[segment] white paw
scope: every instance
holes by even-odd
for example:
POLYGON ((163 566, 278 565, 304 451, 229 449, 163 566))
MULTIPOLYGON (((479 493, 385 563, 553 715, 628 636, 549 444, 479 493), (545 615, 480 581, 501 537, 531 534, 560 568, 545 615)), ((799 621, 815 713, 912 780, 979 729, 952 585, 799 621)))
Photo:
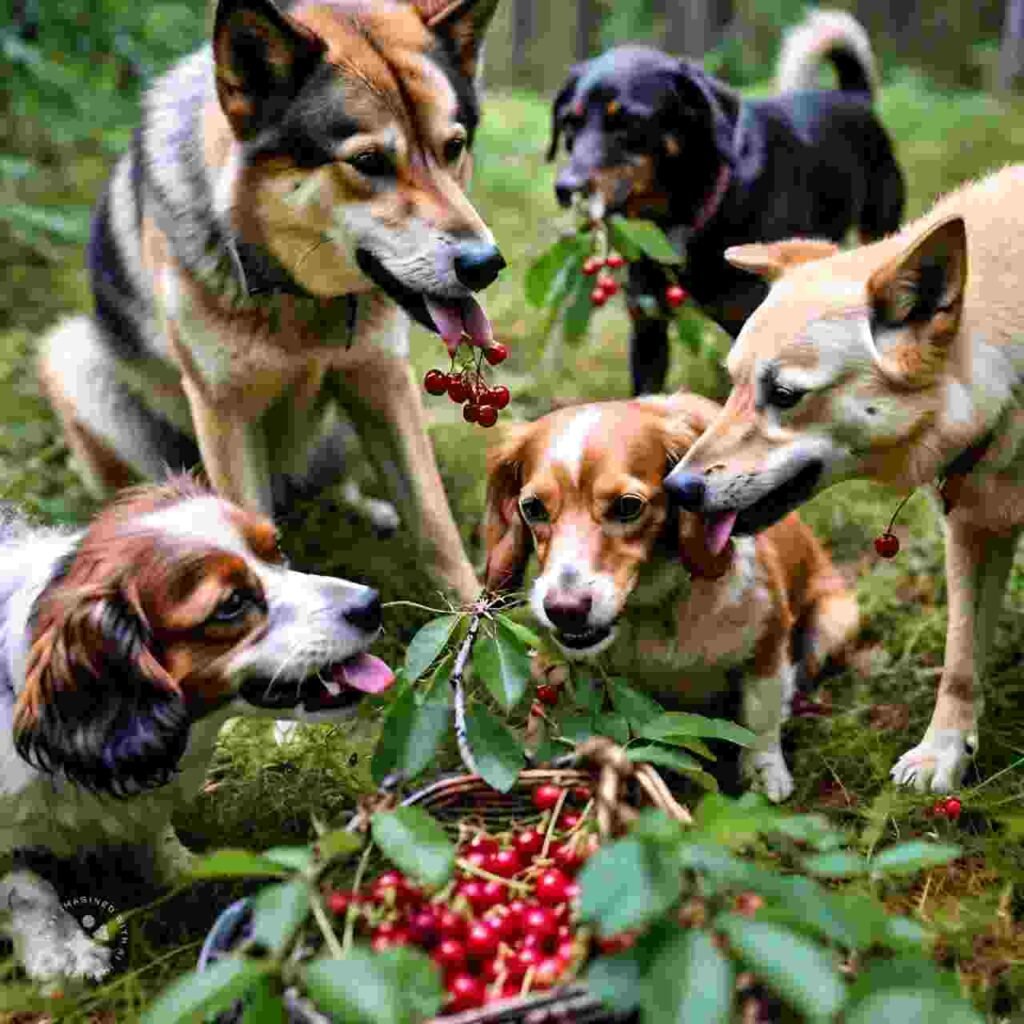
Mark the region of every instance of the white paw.
POLYGON ((389 536, 397 532, 400 525, 400 519, 395 507, 385 500, 366 498, 365 507, 371 526, 375 533, 382 536, 389 536))
POLYGON ((27 974, 34 980, 41 982, 59 980, 101 980, 110 972, 112 950, 96 942, 82 930, 75 919, 61 908, 53 909, 36 906, 25 910, 16 911, 14 925, 15 941, 27 974))
POLYGON ((280 746, 286 745, 296 738, 296 733, 301 723, 296 720, 275 720, 274 725, 274 738, 277 745, 280 746))
POLYGON ((906 752, 897 762, 891 771, 891 777, 899 786, 912 786, 920 792, 931 791, 941 793, 953 791, 959 786, 973 752, 973 746, 966 731, 955 729, 945 729, 928 733, 917 746, 906 752))
POLYGON ((775 748, 764 751, 744 751, 741 757, 741 767, 744 777, 753 790, 763 793, 772 803, 781 803, 790 797, 794 788, 793 780, 780 749, 775 748))

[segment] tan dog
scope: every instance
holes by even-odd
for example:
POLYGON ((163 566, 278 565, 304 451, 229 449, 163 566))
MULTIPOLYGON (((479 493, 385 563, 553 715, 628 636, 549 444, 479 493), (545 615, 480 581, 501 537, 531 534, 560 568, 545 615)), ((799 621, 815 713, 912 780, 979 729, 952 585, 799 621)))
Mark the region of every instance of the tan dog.
POLYGON ((945 663, 932 719, 920 744, 902 756, 891 773, 897 782, 941 792, 957 786, 977 741, 976 680, 983 670, 1024 514, 1024 464, 1020 449, 1024 419, 1019 388, 1024 370, 1024 297, 1017 268, 1024 230, 1024 168, 1017 165, 951 194, 922 218, 887 240, 840 254, 828 243, 787 242, 731 248, 728 259, 773 281, 770 294, 743 330, 727 361, 735 387, 721 415, 665 482, 687 507, 702 513, 714 546, 730 535, 760 531, 811 495, 840 480, 864 477, 908 489, 939 479, 948 514, 946 551, 949 613, 945 663))
POLYGON ((745 663, 752 669, 744 686, 745 723, 759 736, 755 749, 745 752, 743 773, 775 802, 789 797, 794 785, 780 748, 780 733, 799 674, 812 674, 853 635, 859 621, 856 602, 811 532, 794 514, 761 536, 710 554, 698 517, 672 509, 661 483, 667 467, 682 457, 721 407, 694 394, 592 404, 559 410, 531 424, 516 427, 489 453, 486 534, 488 587, 520 587, 531 549, 536 550, 541 570, 529 593, 534 614, 569 658, 589 658, 607 649, 613 669, 650 684, 685 690, 688 676, 745 663))

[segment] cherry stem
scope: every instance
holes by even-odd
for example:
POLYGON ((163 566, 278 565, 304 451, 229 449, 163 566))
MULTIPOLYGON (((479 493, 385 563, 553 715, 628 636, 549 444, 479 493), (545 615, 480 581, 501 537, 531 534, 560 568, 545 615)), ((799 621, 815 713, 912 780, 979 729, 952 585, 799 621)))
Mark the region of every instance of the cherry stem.
POLYGON ((550 847, 561 811, 568 796, 568 789, 563 789, 556 804, 552 810, 552 815, 548 825, 542 849, 540 853, 540 858, 546 858, 550 847))
POLYGON ((351 949, 357 912, 357 896, 373 846, 372 840, 368 837, 355 874, 352 885, 350 902, 346 910, 346 916, 342 944, 343 956, 351 949))
POLYGON ((885 532, 887 534, 891 534, 897 517, 905 505, 910 499, 914 495, 915 491, 912 491, 902 499, 893 514, 888 527, 885 532))
POLYGON ((511 889, 523 892, 529 892, 529 885, 523 882, 518 882, 495 874, 477 866, 464 859, 460 858, 455 862, 458 868, 466 873, 492 882, 496 882, 507 886, 511 889))

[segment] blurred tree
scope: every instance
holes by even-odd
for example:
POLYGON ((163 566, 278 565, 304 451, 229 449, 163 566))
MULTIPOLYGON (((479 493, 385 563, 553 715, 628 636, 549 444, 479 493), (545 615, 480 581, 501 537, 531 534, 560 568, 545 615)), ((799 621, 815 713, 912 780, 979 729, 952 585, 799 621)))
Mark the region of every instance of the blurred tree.
POLYGON ((1024 81, 1024 0, 1007 0, 1000 56, 998 83, 1001 89, 1008 90, 1021 85, 1024 81))
POLYGON ((671 0, 666 5, 666 22, 665 45, 668 50, 700 61, 711 47, 713 30, 711 0, 671 0))

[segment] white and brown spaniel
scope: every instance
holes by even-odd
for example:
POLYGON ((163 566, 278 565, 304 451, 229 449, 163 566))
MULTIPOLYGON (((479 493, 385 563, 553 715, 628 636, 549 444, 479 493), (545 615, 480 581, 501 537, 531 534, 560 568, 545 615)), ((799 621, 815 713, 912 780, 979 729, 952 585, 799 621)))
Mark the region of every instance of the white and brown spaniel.
POLYGON ((220 727, 231 716, 256 714, 325 722, 349 711, 364 693, 380 693, 394 681, 389 667, 366 651, 382 627, 378 593, 353 582, 292 571, 281 553, 274 524, 213 495, 185 477, 125 492, 80 533, 32 528, 13 515, 0 522, 0 851, 14 866, 0 884, 0 910, 10 912, 11 931, 22 963, 34 979, 103 976, 111 951, 83 935, 52 884, 24 866, 41 852, 52 858, 73 858, 88 850, 127 850, 152 859, 152 877, 166 884, 178 876, 188 856, 171 829, 171 813, 196 794, 204 779, 220 727))

